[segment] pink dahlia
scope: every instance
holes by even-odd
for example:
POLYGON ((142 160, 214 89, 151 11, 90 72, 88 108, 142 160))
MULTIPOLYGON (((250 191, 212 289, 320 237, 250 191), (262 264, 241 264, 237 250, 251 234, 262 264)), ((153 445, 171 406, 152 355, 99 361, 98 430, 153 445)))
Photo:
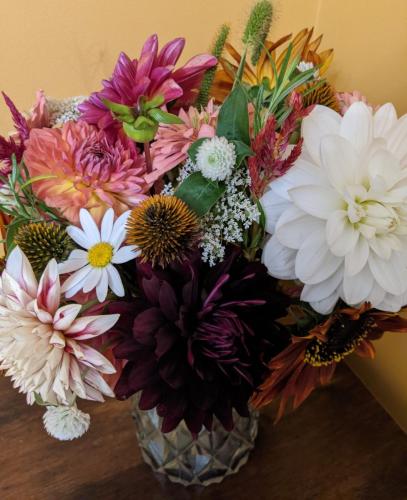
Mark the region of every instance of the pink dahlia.
POLYGON ((35 194, 49 206, 59 209, 65 218, 74 224, 78 224, 80 208, 87 208, 95 220, 99 223, 107 208, 112 207, 117 216, 136 205, 145 198, 149 187, 144 178, 146 168, 144 159, 129 141, 111 138, 104 132, 85 122, 66 122, 61 128, 32 130, 26 145, 24 159, 31 177, 49 176, 32 184, 35 194))
POLYGON ((164 96, 164 104, 179 98, 178 105, 191 103, 196 94, 204 73, 207 69, 216 65, 217 61, 215 57, 210 55, 198 55, 189 60, 185 65, 174 71, 174 67, 180 56, 186 41, 182 38, 177 38, 168 43, 158 53, 158 40, 157 35, 152 35, 147 40, 144 45, 139 59, 130 59, 125 53, 121 53, 115 67, 112 77, 103 81, 103 89, 92 94, 79 108, 82 113, 82 119, 92 124, 96 124, 102 129, 109 129, 119 127, 120 123, 115 121, 111 113, 103 103, 102 99, 135 107, 136 112, 141 95, 150 99, 159 95, 164 96))
POLYGON ((210 138, 215 136, 218 112, 218 108, 210 101, 207 107, 201 111, 196 108, 191 106, 186 112, 183 108, 179 112, 179 117, 183 120, 183 124, 175 125, 161 125, 158 130, 155 141, 152 145, 153 168, 154 170, 148 177, 149 181, 155 181, 163 174, 187 159, 189 148, 193 142, 200 138, 210 138))
POLYGON ((36 393, 45 403, 68 405, 77 396, 84 399, 103 401, 103 395, 114 396, 102 375, 115 373, 113 365, 101 354, 89 344, 90 340, 101 335, 114 326, 120 314, 80 316, 81 305, 75 304, 61 305, 60 283, 57 262, 52 258, 38 283, 28 259, 18 246, 10 254, 0 280, 0 369, 5 370, 5 375, 11 377, 15 387, 27 395, 27 403, 34 403, 36 393))
POLYGON ((339 108, 341 115, 344 115, 347 110, 353 103, 358 102, 363 102, 373 109, 374 108, 368 101, 367 97, 360 92, 356 90, 352 92, 337 92, 336 97, 339 103, 339 108))

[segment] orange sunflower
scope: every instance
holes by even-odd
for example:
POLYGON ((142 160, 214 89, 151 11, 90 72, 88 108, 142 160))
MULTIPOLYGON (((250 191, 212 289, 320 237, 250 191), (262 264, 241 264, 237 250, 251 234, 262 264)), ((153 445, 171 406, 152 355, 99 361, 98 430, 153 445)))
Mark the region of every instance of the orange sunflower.
MULTIPOLYGON (((318 52, 322 39, 322 34, 313 40, 313 28, 310 29, 304 28, 293 39, 291 34, 284 36, 275 42, 269 41, 264 42, 265 48, 262 52, 257 64, 254 68, 247 62, 246 62, 243 72, 242 80, 249 85, 253 86, 261 83, 265 77, 269 80, 271 89, 274 85, 274 74, 272 65, 270 61, 270 56, 275 63, 277 71, 280 69, 289 47, 289 43, 293 44, 289 64, 299 55, 300 61, 309 62, 319 67, 319 75, 324 74, 328 68, 333 58, 333 49, 330 49, 318 52)), ((233 60, 233 62, 225 58, 219 58, 221 68, 216 73, 211 93, 218 102, 223 102, 231 90, 234 82, 236 72, 241 59, 239 52, 230 44, 226 42, 225 49, 229 55, 233 60)))
POLYGON ((270 372, 268 377, 258 389, 252 398, 251 403, 255 408, 260 408, 280 397, 280 402, 276 422, 282 417, 291 400, 293 410, 297 408, 311 393, 318 386, 327 384, 331 379, 338 364, 347 356, 354 353, 362 357, 374 358, 375 350, 372 341, 381 337, 385 331, 407 332, 407 320, 394 313, 383 312, 370 309, 370 303, 365 303, 359 308, 345 307, 334 312, 328 319, 311 330, 308 335, 301 337, 293 336, 292 343, 269 363, 270 372))

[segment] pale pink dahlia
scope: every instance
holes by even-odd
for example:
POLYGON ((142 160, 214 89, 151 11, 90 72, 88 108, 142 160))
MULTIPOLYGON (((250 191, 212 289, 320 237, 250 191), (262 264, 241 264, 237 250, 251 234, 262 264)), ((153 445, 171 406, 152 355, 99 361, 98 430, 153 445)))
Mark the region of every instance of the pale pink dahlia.
POLYGON ((177 38, 169 42, 158 52, 158 35, 152 35, 146 41, 142 49, 139 59, 130 59, 125 53, 121 53, 115 67, 111 78, 102 82, 103 90, 92 94, 89 99, 78 107, 82 112, 82 118, 89 123, 97 124, 99 128, 113 130, 121 126, 120 122, 115 121, 110 111, 104 104, 102 99, 131 106, 137 111, 140 97, 144 96, 149 99, 159 95, 163 96, 165 104, 178 99, 177 103, 179 106, 189 104, 193 102, 203 76, 206 70, 216 65, 217 60, 214 56, 205 54, 194 56, 183 66, 175 70, 174 68, 184 48, 185 42, 184 38, 177 38))
POLYGON ((339 105, 339 110, 341 115, 344 115, 345 113, 352 104, 356 102, 362 102, 369 106, 373 110, 377 109, 377 107, 375 108, 369 103, 367 97, 363 95, 360 91, 356 90, 352 92, 337 92, 336 95, 339 105))
POLYGON ((158 130, 155 141, 152 145, 153 168, 154 170, 148 177, 148 181, 155 181, 160 176, 187 159, 189 147, 199 138, 211 138, 215 136, 216 132, 216 125, 218 113, 218 107, 214 106, 213 101, 210 101, 207 107, 201 111, 196 108, 191 106, 186 112, 183 108, 179 112, 179 117, 183 120, 183 124, 175 125, 161 125, 158 130))
POLYGON ((87 208, 95 220, 99 223, 107 208, 112 207, 118 216, 144 199, 149 187, 144 177, 146 170, 144 158, 138 154, 133 144, 124 139, 112 139, 92 125, 80 121, 66 123, 61 128, 32 130, 26 145, 24 159, 31 177, 48 176, 50 177, 33 183, 35 194, 49 206, 59 209, 64 217, 74 224, 79 223, 79 209, 87 208))
POLYGON ((37 394, 45 403, 69 405, 76 396, 85 399, 103 401, 103 395, 113 396, 112 392, 101 374, 112 374, 115 370, 111 363, 95 349, 89 345, 89 341, 112 328, 119 318, 119 314, 88 316, 79 317, 81 308, 79 304, 60 305, 60 283, 56 260, 50 260, 38 284, 28 259, 17 246, 10 254, 0 280, 0 369, 6 370, 5 375, 11 377, 15 386, 27 395, 27 402, 32 404, 37 394))

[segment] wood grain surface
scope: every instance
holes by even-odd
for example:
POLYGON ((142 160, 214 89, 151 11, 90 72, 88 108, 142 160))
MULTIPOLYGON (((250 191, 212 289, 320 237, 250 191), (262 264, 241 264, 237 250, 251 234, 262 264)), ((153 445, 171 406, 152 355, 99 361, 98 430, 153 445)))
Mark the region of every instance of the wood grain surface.
POLYGON ((314 393, 298 411, 286 417, 277 426, 273 425, 273 407, 263 412, 257 445, 249 461, 239 473, 226 479, 223 483, 203 489, 178 486, 156 477, 141 459, 127 402, 110 401, 104 405, 84 403, 81 408, 92 413, 91 429, 84 438, 68 443, 57 442, 46 435, 41 424, 42 409, 38 407, 26 408, 24 397, 12 389, 8 379, 0 377, 0 500, 111 500, 131 499, 140 500, 299 500, 407 499, 407 438, 355 377, 347 367, 341 367, 331 385, 314 393))

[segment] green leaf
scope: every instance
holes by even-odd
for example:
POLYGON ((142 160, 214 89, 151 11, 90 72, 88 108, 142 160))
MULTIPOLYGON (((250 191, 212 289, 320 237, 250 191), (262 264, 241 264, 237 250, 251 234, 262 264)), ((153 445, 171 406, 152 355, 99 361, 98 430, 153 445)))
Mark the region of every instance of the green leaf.
POLYGON ((200 147, 203 143, 205 141, 210 138, 203 137, 205 138, 200 138, 195 141, 189 148, 188 151, 188 155, 191 160, 195 163, 197 154, 200 147))
POLYGON ((183 201, 200 217, 204 216, 214 205, 221 197, 225 191, 226 187, 223 183, 217 183, 206 178, 199 172, 194 172, 189 176, 179 185, 174 194, 183 201))
POLYGON ((148 115, 153 119, 159 123, 170 124, 182 124, 184 123, 182 119, 175 115, 164 111, 158 108, 153 108, 148 111, 148 115))
POLYGON ((163 95, 158 95, 151 99, 152 100, 146 101, 142 100, 141 106, 143 111, 147 111, 151 109, 161 107, 159 106, 163 105, 165 100, 163 95))
POLYGON ((255 155, 251 148, 244 143, 240 141, 238 141, 232 140, 234 141, 230 141, 235 145, 236 157, 237 157, 236 162, 236 166, 240 166, 243 161, 247 158, 247 157, 255 155))
POLYGON ((265 228, 266 222, 266 218, 264 210, 262 205, 258 199, 257 202, 257 207, 260 213, 259 224, 263 231, 265 228))
POLYGON ((14 219, 12 223, 7 226, 6 242, 7 252, 8 253, 15 247, 14 238, 17 232, 20 227, 24 222, 24 220, 17 218, 15 219, 14 219))
POLYGON ((103 104, 110 110, 114 113, 115 117, 119 120, 126 123, 132 123, 135 121, 135 117, 132 108, 126 105, 113 102, 107 99, 102 99, 103 104))
POLYGON ((227 139, 241 141, 246 144, 250 145, 249 129, 248 100, 246 93, 242 86, 239 84, 234 88, 225 101, 222 106, 219 113, 217 129, 217 135, 226 137, 227 139))
POLYGON ((158 127, 158 123, 146 117, 139 116, 133 124, 123 123, 123 129, 127 136, 136 142, 143 143, 149 142, 153 140, 157 131, 158 127))

